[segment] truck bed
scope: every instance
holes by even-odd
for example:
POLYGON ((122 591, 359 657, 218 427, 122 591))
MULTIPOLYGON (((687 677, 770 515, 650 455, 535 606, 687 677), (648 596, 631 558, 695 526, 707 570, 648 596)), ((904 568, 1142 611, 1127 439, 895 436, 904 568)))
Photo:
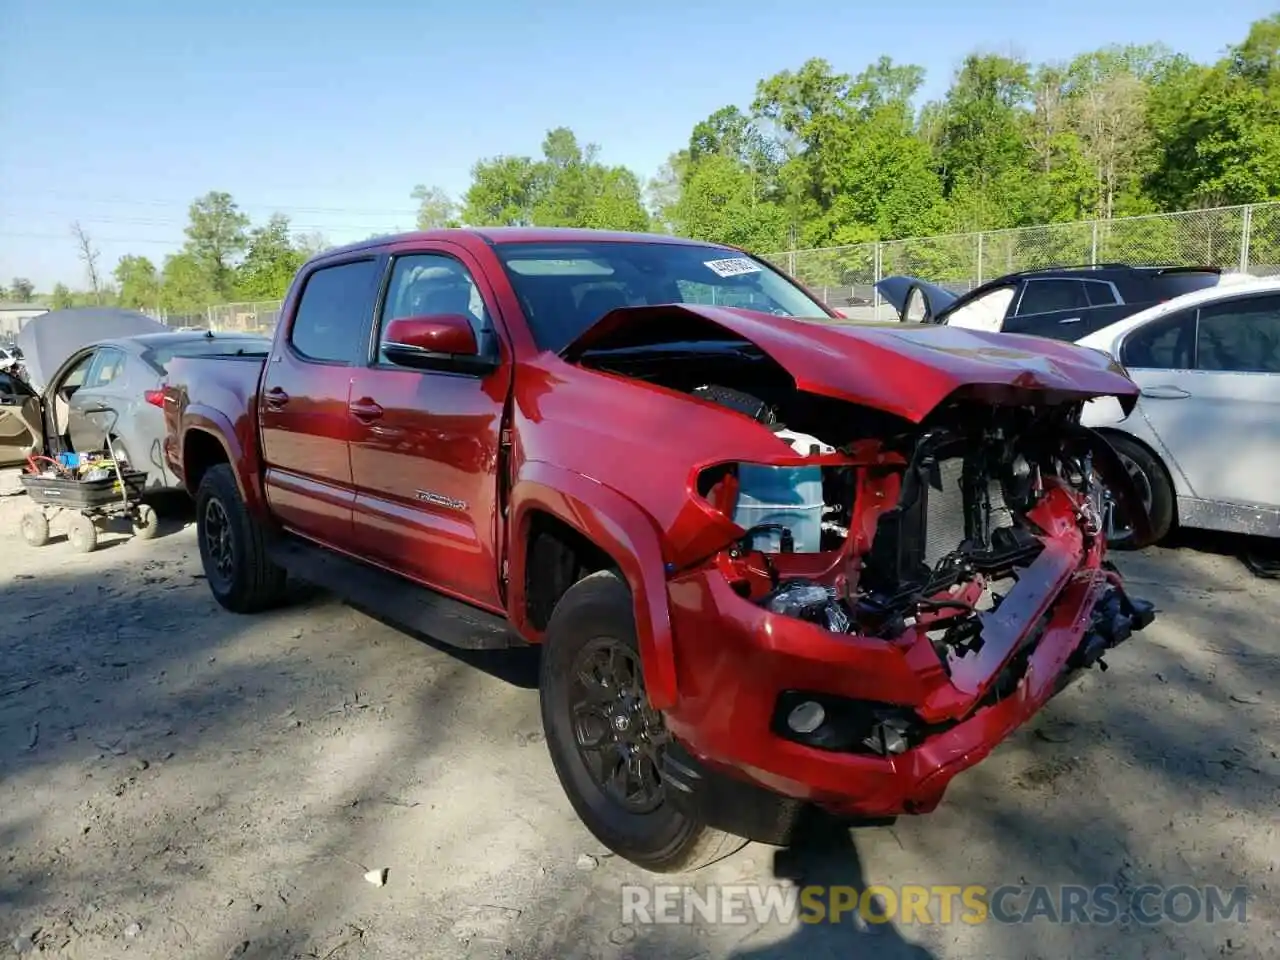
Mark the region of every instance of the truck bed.
POLYGON ((195 420, 211 421, 234 434, 242 449, 256 449, 257 413, 257 396, 266 356, 226 356, 176 357, 170 362, 164 389, 164 408, 166 424, 165 455, 167 463, 178 478, 186 477, 182 467, 182 451, 173 440, 183 435, 185 425, 195 420), (189 402, 192 396, 199 398, 194 405, 189 402))

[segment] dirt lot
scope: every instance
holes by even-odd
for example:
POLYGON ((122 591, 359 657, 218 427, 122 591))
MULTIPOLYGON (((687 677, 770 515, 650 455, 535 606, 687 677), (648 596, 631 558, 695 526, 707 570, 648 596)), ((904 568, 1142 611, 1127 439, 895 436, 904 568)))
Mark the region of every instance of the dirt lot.
POLYGON ((1249 888, 1248 922, 1080 925, 869 923, 846 917, 840 924, 635 926, 622 923, 620 886, 654 879, 603 852, 576 820, 554 777, 540 733, 532 656, 457 657, 314 593, 275 615, 239 619, 216 608, 201 577, 192 528, 179 523, 152 543, 119 539, 87 557, 62 542, 34 551, 17 538, 21 496, 0 498, 0 956, 40 952, 65 957, 252 958, 741 958, 1264 957, 1280 953, 1277 889, 1280 720, 1280 582, 1255 579, 1231 556, 1183 547, 1123 559, 1131 584, 1161 608, 1156 625, 1110 657, 1111 671, 1086 677, 982 765, 962 776, 936 814, 853 830, 790 852, 752 845, 696 877, 696 883, 957 884, 1207 885, 1249 888), (384 887, 363 879, 386 867, 384 887))

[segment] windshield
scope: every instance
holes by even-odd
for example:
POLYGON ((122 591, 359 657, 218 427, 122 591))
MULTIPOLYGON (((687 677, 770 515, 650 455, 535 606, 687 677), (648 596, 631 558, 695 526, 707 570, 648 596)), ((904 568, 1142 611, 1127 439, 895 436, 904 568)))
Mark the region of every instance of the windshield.
POLYGON ((718 247, 659 242, 509 243, 495 245, 540 348, 558 352, 605 314, 618 307, 682 303, 692 303, 741 308, 792 317, 832 318, 823 306, 779 272, 760 261, 718 247))
POLYGON ((271 343, 269 339, 260 336, 238 337, 219 337, 211 338, 201 337, 155 347, 146 351, 144 357, 151 365, 163 374, 168 374, 168 363, 175 357, 188 357, 218 355, 239 355, 266 356, 269 352, 271 343))

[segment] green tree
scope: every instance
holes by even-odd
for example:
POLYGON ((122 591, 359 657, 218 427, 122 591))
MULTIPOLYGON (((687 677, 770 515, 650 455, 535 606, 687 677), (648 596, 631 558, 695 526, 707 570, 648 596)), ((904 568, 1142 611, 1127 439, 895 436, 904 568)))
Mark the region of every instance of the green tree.
POLYGON ((246 255, 236 269, 235 287, 237 298, 247 300, 266 300, 283 298, 294 276, 306 258, 306 254, 296 246, 290 235, 290 219, 286 216, 277 212, 271 216, 266 224, 249 231, 246 255))
POLYGON ((1034 221, 1033 184, 1034 155, 1029 142, 1029 117, 1027 105, 1031 95, 1031 68, 1025 61, 1002 56, 973 54, 966 58, 945 97, 938 146, 938 165, 947 197, 951 200, 951 224, 962 231, 1023 225, 1034 221))
POLYGON ((202 311, 221 296, 211 285, 207 268, 193 253, 184 252, 167 256, 162 271, 161 306, 170 312, 178 314, 189 314, 202 311))
POLYGON ((410 197, 419 203, 416 221, 417 229, 425 231, 460 226, 461 222, 458 218, 459 206, 445 191, 438 187, 428 187, 422 184, 415 186, 410 197))
POLYGON ((134 309, 159 306, 160 301, 160 279, 155 266, 146 256, 126 255, 120 259, 112 274, 119 286, 118 302, 123 307, 134 309))
POLYGON ((1256 202, 1280 198, 1280 54, 1280 13, 1253 24, 1246 39, 1210 68, 1178 57, 1157 75, 1148 111, 1155 161, 1145 184, 1156 201, 1168 208, 1256 202))
POLYGON ((472 169, 472 184, 464 196, 462 219, 474 225, 591 227, 622 230, 647 229, 649 220, 638 179, 628 169, 603 165, 598 159, 599 148, 595 144, 581 145, 571 130, 561 127, 548 131, 542 145, 542 157, 536 160, 525 156, 501 156, 480 161, 472 169))
POLYGON ((751 173, 732 157, 719 154, 710 154, 688 168, 673 202, 668 202, 661 212, 662 217, 677 234, 741 247, 762 253, 783 249, 787 245, 788 221, 785 210, 777 204, 757 198, 751 173))
POLYGON ((11 287, 11 295, 16 302, 30 302, 34 296, 34 286, 29 279, 19 277, 13 279, 11 287))
POLYGON ((525 226, 533 224, 533 206, 536 198, 538 176, 535 163, 530 157, 501 156, 477 162, 471 170, 472 182, 464 197, 463 206, 463 221, 476 226, 525 226))
POLYGON ((204 275, 206 288, 217 298, 228 299, 232 296, 234 287, 234 270, 236 259, 247 248, 249 219, 238 207, 229 193, 212 191, 191 203, 189 210, 189 223, 185 230, 186 240, 184 251, 204 275))
POLYGON ((72 292, 63 283, 59 282, 54 286, 51 297, 53 309, 68 309, 72 307, 74 303, 72 292))

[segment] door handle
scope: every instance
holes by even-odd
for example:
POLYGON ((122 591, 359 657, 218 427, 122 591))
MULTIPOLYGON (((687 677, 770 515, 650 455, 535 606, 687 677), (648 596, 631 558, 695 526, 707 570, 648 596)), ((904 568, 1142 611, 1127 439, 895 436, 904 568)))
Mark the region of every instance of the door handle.
POLYGON ((1173 385, 1156 385, 1142 388, 1140 392, 1141 396, 1154 399, 1181 399, 1191 397, 1190 392, 1173 385))
POLYGON ((349 409, 353 416, 362 421, 369 422, 381 418, 384 409, 370 398, 363 398, 360 400, 349 404, 349 409))
POLYGON ((276 387, 267 391, 264 398, 267 406, 277 409, 284 406, 289 400, 288 394, 281 387, 276 387))
POLYGON ((1081 322, 1082 317, 1073 317, 1060 320, 1060 324, 1065 324, 1076 323, 1081 322))

